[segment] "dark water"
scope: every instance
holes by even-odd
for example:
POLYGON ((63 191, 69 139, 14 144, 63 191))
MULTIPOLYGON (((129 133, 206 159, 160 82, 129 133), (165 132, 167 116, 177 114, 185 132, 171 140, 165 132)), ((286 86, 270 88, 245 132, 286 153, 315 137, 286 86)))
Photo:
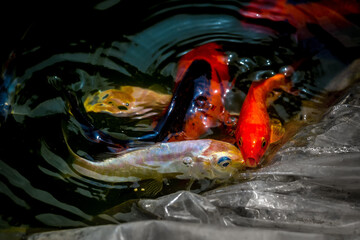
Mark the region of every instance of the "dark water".
MULTIPOLYGON (((63 129, 71 133, 72 144, 89 157, 105 151, 105 146, 90 141, 84 136, 76 119, 69 114, 62 92, 51 84, 48 79, 56 77, 83 102, 88 94, 96 91, 116 88, 126 85, 154 88, 161 92, 171 94, 178 60, 183 54, 197 46, 210 42, 216 42, 222 45, 228 56, 231 76, 237 78, 236 86, 227 98, 227 109, 233 112, 238 112, 246 92, 252 81, 267 77, 302 59, 307 59, 296 70, 292 78, 296 87, 302 92, 296 97, 284 93, 270 111, 285 122, 298 113, 304 100, 310 100, 323 91, 329 81, 355 59, 354 48, 347 48, 316 26, 311 26, 312 35, 304 38, 295 38, 297 29, 285 21, 274 22, 267 19, 251 19, 239 14, 239 9, 245 7, 248 2, 227 1, 189 2, 183 1, 167 1, 152 3, 144 1, 104 1, 89 3, 81 7, 76 6, 70 10, 52 14, 48 12, 33 23, 14 51, 13 58, 5 69, 3 77, 4 83, 1 93, 2 108, 0 155, 0 193, 2 201, 0 226, 61 227, 74 227, 94 224, 92 217, 112 207, 128 200, 156 196, 133 191, 137 184, 112 184, 86 179, 76 175, 69 165, 69 152, 64 141, 63 129)), ((150 120, 120 119, 106 114, 88 114, 95 126, 103 131, 122 138, 139 136, 149 131, 150 120)), ((157 196, 189 187, 188 181, 171 181, 157 196)), ((211 182, 204 181, 194 185, 192 191, 202 192, 212 187, 211 182)))

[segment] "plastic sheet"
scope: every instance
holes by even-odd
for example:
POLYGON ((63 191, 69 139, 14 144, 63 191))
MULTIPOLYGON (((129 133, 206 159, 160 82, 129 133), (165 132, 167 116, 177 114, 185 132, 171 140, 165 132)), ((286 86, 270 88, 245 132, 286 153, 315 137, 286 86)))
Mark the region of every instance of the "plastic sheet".
POLYGON ((337 239, 336 237, 332 236, 314 233, 302 233, 290 232, 279 230, 274 230, 258 229, 238 227, 226 227, 209 225, 184 223, 180 224, 168 221, 143 221, 139 222, 131 223, 120 225, 108 225, 101 227, 92 227, 88 228, 45 233, 38 235, 34 235, 28 239, 35 240, 58 240, 62 239, 73 240, 106 239, 112 240, 119 239, 148 239, 146 240, 165 239, 179 240, 186 239, 206 239, 210 240, 227 239, 293 239, 337 239))
POLYGON ((359 239, 360 231, 360 97, 360 84, 356 84, 345 92, 335 105, 331 107, 319 122, 305 127, 280 149, 269 166, 244 173, 251 179, 232 185, 216 189, 200 195, 186 191, 182 191, 155 199, 143 199, 133 203, 127 218, 121 213, 107 213, 98 217, 113 223, 119 223, 131 219, 129 223, 34 234, 28 238, 32 240, 53 239, 206 239, 347 239, 359 239))

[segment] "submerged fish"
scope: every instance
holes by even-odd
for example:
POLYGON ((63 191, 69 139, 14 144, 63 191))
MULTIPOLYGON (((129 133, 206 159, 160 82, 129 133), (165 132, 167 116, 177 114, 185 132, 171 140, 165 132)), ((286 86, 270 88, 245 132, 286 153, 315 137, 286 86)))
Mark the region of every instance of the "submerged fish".
POLYGON ((240 151, 234 145, 224 142, 207 139, 195 140, 165 143, 160 143, 143 148, 125 151, 113 157, 97 162, 90 161, 77 155, 69 148, 74 158, 72 166, 79 174, 91 178, 102 181, 111 182, 131 182, 152 179, 162 182, 162 178, 195 179, 227 179, 234 175, 238 170, 243 168, 244 164, 240 151))
POLYGON ((257 82, 252 83, 241 109, 235 133, 236 143, 241 151, 246 167, 256 167, 260 162, 261 157, 263 156, 270 144, 279 141, 284 134, 284 129, 280 121, 276 119, 270 119, 267 110, 269 103, 269 99, 273 99, 275 95, 269 96, 275 89, 281 89, 290 93, 296 94, 296 92, 292 92, 292 83, 282 74, 278 74, 267 79, 257 82))
POLYGON ((118 117, 122 117, 145 118, 156 115, 162 112, 163 109, 167 107, 170 102, 172 96, 169 94, 164 94, 156 92, 152 90, 134 86, 122 86, 118 89, 111 89, 104 91, 98 91, 93 94, 88 96, 84 102, 84 106, 87 112, 101 112, 110 114, 118 117))

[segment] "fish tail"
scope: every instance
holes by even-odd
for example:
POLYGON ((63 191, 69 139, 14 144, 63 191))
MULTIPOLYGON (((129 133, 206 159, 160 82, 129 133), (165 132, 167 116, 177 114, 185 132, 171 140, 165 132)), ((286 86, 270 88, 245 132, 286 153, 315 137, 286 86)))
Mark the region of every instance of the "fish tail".
POLYGON ((295 89, 293 85, 293 83, 290 78, 281 73, 280 73, 271 77, 264 82, 265 86, 265 90, 266 88, 268 93, 277 89, 280 89, 284 91, 293 95, 298 95, 298 90, 295 89))
POLYGON ((285 90, 288 84, 287 85, 288 80, 286 79, 285 75, 280 73, 281 74, 277 74, 265 80, 264 79, 263 85, 264 85, 263 89, 267 91, 265 92, 270 92, 276 89, 278 89, 280 88, 285 90))

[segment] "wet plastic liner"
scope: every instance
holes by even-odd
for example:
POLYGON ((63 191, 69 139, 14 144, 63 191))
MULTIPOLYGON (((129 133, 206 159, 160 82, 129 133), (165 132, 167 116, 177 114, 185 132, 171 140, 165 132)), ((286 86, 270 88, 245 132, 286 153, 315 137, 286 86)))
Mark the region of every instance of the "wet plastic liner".
POLYGON ((143 221, 118 225, 110 225, 95 227, 46 233, 32 236, 30 239, 36 239, 41 240, 50 239, 54 240, 61 239, 67 239, 71 240, 80 239, 147 239, 172 239, 176 240, 181 239, 263 239, 339 239, 335 237, 323 234, 311 233, 301 233, 278 230, 238 227, 228 227, 208 225, 202 224, 178 223, 170 221, 143 221))
MULTIPOLYGON (((278 151, 270 165, 255 171, 245 172, 251 180, 210 191, 200 195, 186 191, 182 191, 155 199, 141 199, 132 210, 133 221, 127 223, 32 234, 28 239, 34 240, 51 239, 105 239, 109 240, 122 239, 274 239, 360 239, 360 99, 360 84, 356 84, 346 91, 336 104, 329 109, 318 123, 304 127, 278 151), (157 220, 144 220, 144 211, 157 220)), ((107 216, 114 222, 121 222, 121 213, 107 216)))

